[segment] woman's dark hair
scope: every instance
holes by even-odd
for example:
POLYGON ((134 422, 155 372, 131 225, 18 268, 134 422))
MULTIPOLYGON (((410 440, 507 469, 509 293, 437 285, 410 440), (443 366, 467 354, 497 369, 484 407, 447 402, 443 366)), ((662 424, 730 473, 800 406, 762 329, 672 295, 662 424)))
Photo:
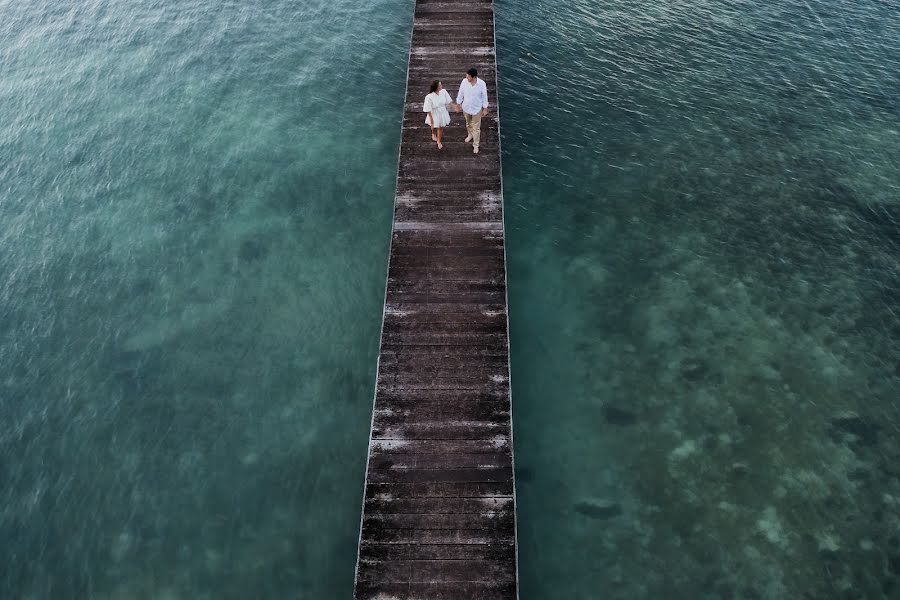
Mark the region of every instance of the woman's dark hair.
POLYGON ((435 93, 437 91, 438 87, 441 83, 439 80, 434 80, 436 81, 433 81, 430 87, 430 91, 431 93, 435 93))
POLYGON ((472 77, 477 77, 477 73, 478 73, 476 68, 472 67, 467 72, 468 75, 472 77))

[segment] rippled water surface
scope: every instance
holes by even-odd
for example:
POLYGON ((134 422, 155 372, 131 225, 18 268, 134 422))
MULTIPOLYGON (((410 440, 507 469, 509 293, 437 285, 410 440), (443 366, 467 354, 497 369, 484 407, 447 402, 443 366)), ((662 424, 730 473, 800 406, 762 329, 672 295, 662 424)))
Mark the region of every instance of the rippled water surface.
POLYGON ((579 0, 565 4, 539 0, 527 3, 497 2, 508 238, 522 598, 780 598, 900 598, 900 56, 900 4, 894 0, 665 1, 579 0))
POLYGON ((344 0, 185 2, 0 0, 0 566, 0 599, 347 598, 351 594, 392 204, 411 5, 344 0))
MULTIPOLYGON (((896 598, 900 593, 900 8, 897 0, 531 1, 497 0, 510 280, 522 599, 701 599, 896 598)), ((0 565, 0 598, 57 599, 348 598, 352 585, 412 2, 342 0, 186 2, 0 0, 0 565)))

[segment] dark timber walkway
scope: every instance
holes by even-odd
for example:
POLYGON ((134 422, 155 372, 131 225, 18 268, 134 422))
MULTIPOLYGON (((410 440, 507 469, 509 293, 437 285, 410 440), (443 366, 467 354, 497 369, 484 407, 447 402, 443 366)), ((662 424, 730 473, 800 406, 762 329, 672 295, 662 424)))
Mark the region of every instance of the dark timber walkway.
POLYGON ((490 0, 417 0, 409 62, 391 248, 355 586, 356 599, 485 600, 517 598, 517 575, 505 261, 493 5, 490 0), (433 144, 421 105, 433 79, 440 79, 453 98, 470 66, 475 66, 487 86, 491 112, 482 121, 480 154, 464 143, 466 132, 462 114, 451 113, 452 124, 445 132, 442 152, 433 144))

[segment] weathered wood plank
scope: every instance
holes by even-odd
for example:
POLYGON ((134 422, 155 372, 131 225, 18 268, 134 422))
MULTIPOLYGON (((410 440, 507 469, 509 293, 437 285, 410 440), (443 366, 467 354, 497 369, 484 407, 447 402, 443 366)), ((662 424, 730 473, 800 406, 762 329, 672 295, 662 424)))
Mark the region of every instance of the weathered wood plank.
POLYGON ((493 452, 491 453, 461 454, 418 454, 414 453, 404 454, 390 453, 392 454, 372 453, 370 459, 369 468, 375 470, 418 469, 505 468, 511 467, 512 461, 511 453, 502 454, 493 452))
MULTIPOLYGON (((425 335, 432 334, 455 334, 464 333, 468 335, 475 334, 506 334, 506 323, 503 319, 484 322, 465 321, 461 322, 420 322, 416 319, 392 320, 384 322, 383 332, 391 334, 425 335)), ((453 284, 470 284, 473 282, 457 282, 453 284)))
POLYGON ((355 590, 356 599, 507 600, 517 598, 514 473, 510 399, 505 250, 493 6, 492 0, 416 0, 403 111, 394 218, 361 527, 355 590), (439 78, 454 97, 467 69, 475 65, 487 87, 491 108, 482 122, 480 154, 474 155, 466 142, 463 115, 453 114, 444 134, 444 149, 436 149, 421 106, 431 81, 439 78))
POLYGON ((502 247, 502 242, 497 231, 493 230, 484 231, 476 230, 465 231, 453 230, 442 231, 436 230, 395 230, 392 257, 405 254, 416 254, 422 256, 437 256, 478 255, 482 253, 488 253, 492 256, 497 256, 497 249, 502 247))
POLYGON ((428 372, 445 372, 456 373, 473 369, 485 369, 493 372, 506 367, 506 356, 500 355, 441 355, 414 353, 391 353, 382 355, 380 364, 385 369, 390 368, 398 370, 420 370, 428 372))
POLYGON ((355 596, 359 600, 420 600, 424 599, 433 600, 506 600, 517 597, 517 581, 491 582, 385 582, 363 581, 358 583, 355 596))
MULTIPOLYGON (((454 312, 451 306, 446 306, 444 311, 427 310, 430 305, 417 307, 422 310, 413 310, 409 309, 397 310, 392 303, 390 311, 386 311, 384 318, 386 323, 452 323, 457 324, 472 323, 487 324, 506 320, 506 313, 502 310, 492 310, 488 308, 480 310, 472 310, 467 306, 461 306, 459 312, 454 312)), ((416 272, 416 276, 423 277, 425 273, 416 272)))
POLYGON ((494 370, 485 370, 476 374, 442 373, 415 376, 405 372, 395 373, 386 370, 379 373, 381 381, 378 389, 382 390, 388 387, 406 389, 456 390, 460 389, 477 390, 494 384, 503 383, 505 376, 502 371, 494 370))
POLYGON ((414 279, 406 280, 388 279, 388 295, 403 294, 443 294, 464 296, 471 294, 499 294, 502 302, 505 286, 502 280, 496 283, 470 282, 436 282, 414 279))
POLYGON ((485 423, 470 421, 462 421, 450 423, 435 421, 421 421, 401 424, 380 426, 376 424, 372 429, 372 439, 477 439, 492 439, 499 435, 510 436, 511 429, 508 424, 496 423, 485 423))
MULTIPOLYGON (((360 557, 361 561, 406 560, 412 559, 425 560, 501 560, 512 561, 515 557, 515 547, 513 543, 503 543, 480 544, 383 544, 363 543, 360 549, 360 557)), ((449 504, 455 504, 451 499, 436 499, 449 504)))
POLYGON ((395 374, 379 371, 379 377, 384 377, 378 382, 377 393, 395 393, 404 391, 417 394, 427 391, 464 391, 477 392, 487 390, 493 390, 499 392, 508 390, 507 379, 500 371, 485 377, 481 374, 470 376, 449 374, 415 379, 401 373, 395 374))
POLYGON ((515 509, 512 497, 491 497, 489 498, 409 498, 393 499, 375 498, 366 500, 366 507, 379 514, 414 514, 418 513, 427 514, 480 513, 488 511, 496 512, 501 511, 512 513, 515 509))
POLYGON ((457 421, 488 421, 501 420, 509 415, 508 407, 498 402, 493 403, 468 403, 459 407, 448 407, 439 403, 421 403, 413 405, 399 406, 393 403, 383 408, 376 409, 375 415, 378 426, 389 426, 422 421, 431 422, 455 419, 457 421))
POLYGON ((414 452, 423 455, 431 454, 478 453, 495 453, 499 451, 505 453, 511 451, 510 441, 508 437, 499 436, 492 439, 482 440, 373 440, 372 447, 372 455, 403 454, 414 452))
POLYGON ((499 364, 483 365, 471 366, 464 364, 447 367, 431 364, 424 366, 424 360, 412 365, 408 364, 386 364, 379 368, 379 376, 382 387, 386 385, 392 385, 396 382, 408 382, 410 386, 417 381, 426 382, 445 382, 454 381, 465 382, 474 381, 486 387, 490 384, 502 383, 507 378, 506 365, 499 364))
POLYGON ((513 514, 510 510, 498 511, 438 513, 382 513, 375 511, 366 514, 363 527, 376 527, 390 530, 403 529, 442 530, 502 530, 507 535, 512 532, 513 522, 513 514))
POLYGON ((510 480, 497 482, 420 482, 398 483, 377 483, 367 482, 365 494, 367 498, 457 498, 511 497, 513 493, 513 482, 510 480))
POLYGON ((363 525, 363 537, 370 543, 393 544, 438 544, 479 545, 503 543, 511 543, 514 539, 513 531, 504 532, 499 530, 481 529, 436 529, 416 528, 400 529, 363 525))
POLYGON ((440 560, 405 560, 383 561, 365 561, 361 566, 360 579, 364 581, 380 581, 409 583, 422 581, 437 582, 466 582, 489 583, 514 580, 515 576, 514 568, 510 561, 463 559, 454 561, 440 560))
POLYGON ((456 210, 398 207, 394 217, 397 222, 420 222, 424 220, 434 223, 456 223, 476 221, 492 221, 500 218, 500 209, 491 209, 475 208, 468 210, 456 210))
POLYGON ((398 276, 417 277, 424 279, 434 280, 455 281, 463 281, 484 280, 488 277, 492 276, 493 272, 486 269, 459 269, 423 266, 403 267, 396 269, 393 274, 398 276))
POLYGON ((505 305, 495 302, 488 302, 480 304, 458 304, 439 302, 435 302, 411 304, 404 302, 391 302, 384 308, 392 314, 414 314, 418 315, 427 313, 436 314, 446 313, 467 314, 483 314, 487 312, 503 312, 507 309, 505 305))
MULTIPOLYGON (((387 300, 391 303, 422 304, 467 305, 475 305, 496 304, 505 301, 505 295, 503 290, 485 291, 477 291, 464 293, 458 292, 432 292, 428 291, 412 292, 401 290, 388 290, 387 300)), ((439 342, 426 342, 430 344, 439 342)))
POLYGON ((492 403, 499 401, 508 402, 508 388, 501 386, 471 390, 416 390, 392 389, 382 385, 378 392, 379 400, 386 403, 415 402, 445 402, 449 404, 461 406, 465 403, 485 402, 492 403))

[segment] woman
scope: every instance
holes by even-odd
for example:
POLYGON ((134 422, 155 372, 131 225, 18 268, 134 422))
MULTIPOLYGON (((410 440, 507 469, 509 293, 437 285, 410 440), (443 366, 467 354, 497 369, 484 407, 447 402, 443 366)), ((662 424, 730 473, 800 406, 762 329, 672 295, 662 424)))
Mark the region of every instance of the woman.
POLYGON ((453 103, 451 98, 447 91, 443 89, 441 82, 436 80, 431 85, 430 92, 426 97, 423 104, 423 111, 427 113, 425 121, 431 127, 432 135, 432 140, 436 142, 439 150, 443 148, 442 141, 441 143, 443 128, 450 124, 450 117, 447 107, 453 103))

